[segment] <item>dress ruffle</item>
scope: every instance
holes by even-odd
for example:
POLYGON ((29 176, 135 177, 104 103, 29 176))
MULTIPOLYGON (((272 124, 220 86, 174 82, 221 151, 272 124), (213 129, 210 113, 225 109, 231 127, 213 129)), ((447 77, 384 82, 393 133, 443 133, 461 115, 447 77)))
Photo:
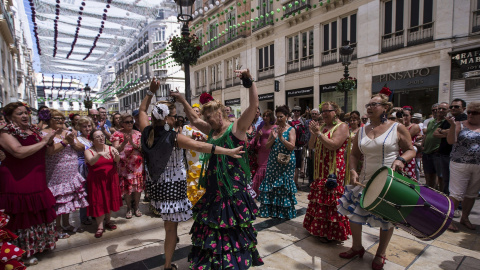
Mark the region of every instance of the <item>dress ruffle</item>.
POLYGON ((267 170, 266 166, 263 166, 258 168, 252 180, 252 185, 251 185, 254 191, 256 192, 257 196, 260 194, 260 189, 259 191, 260 186, 266 175, 266 170, 267 170))
POLYGON ((353 186, 349 185, 345 187, 345 193, 338 201, 339 204, 337 208, 339 213, 349 218, 350 222, 364 225, 368 225, 371 227, 379 227, 383 230, 388 230, 395 226, 391 223, 386 221, 381 218, 376 216, 362 208, 360 205, 360 199, 363 191, 363 187, 359 186, 353 186))
POLYGON ((49 188, 54 196, 56 201, 55 208, 57 215, 68 214, 78 209, 86 207, 89 205, 86 198, 87 194, 84 187, 85 180, 79 173, 73 178, 68 181, 64 182, 51 186, 49 184, 49 188))
POLYGON ((298 203, 295 197, 297 189, 294 183, 293 177, 290 177, 289 174, 281 174, 278 179, 270 179, 268 175, 260 186, 260 195, 258 199, 261 204, 260 209, 259 216, 264 217, 273 217, 291 219, 296 217, 296 211, 294 206, 298 203))
POLYGON ((318 179, 312 183, 310 192, 308 196, 309 202, 306 215, 302 226, 307 229, 310 234, 322 237, 325 237, 330 240, 334 240, 343 241, 348 239, 348 235, 352 235, 351 234, 348 218, 339 214, 337 210, 338 200, 343 194, 345 188, 341 185, 332 190, 328 190, 325 186, 326 179, 318 179))
POLYGON ((164 220, 179 222, 189 220, 192 216, 192 210, 191 212, 192 204, 186 197, 185 199, 172 201, 156 201, 152 200, 151 203, 152 206, 155 210, 157 215, 161 215, 164 220))
POLYGON ((12 243, 25 251, 24 256, 29 257, 33 256, 34 254, 42 252, 48 249, 53 250, 56 246, 56 242, 58 238, 58 233, 55 228, 55 221, 50 223, 33 226, 27 229, 16 230, 15 233, 18 237, 17 239, 12 242, 12 243))
POLYGON ((241 193, 238 189, 232 196, 226 197, 221 197, 216 194, 209 194, 202 197, 193 208, 195 222, 191 229, 193 248, 189 255, 190 269, 247 269, 252 266, 262 265, 263 263, 256 247, 257 243, 256 237, 257 233, 255 229, 252 225, 258 210, 256 208, 252 198, 247 193, 246 188, 241 193))
POLYGON ((187 172, 187 196, 190 201, 191 201, 192 205, 195 205, 198 201, 205 193, 205 189, 201 187, 199 189, 198 185, 201 165, 199 165, 200 169, 195 165, 191 165, 189 170, 187 172))
POLYGON ((144 191, 144 178, 143 174, 139 173, 141 174, 136 174, 133 178, 131 174, 130 177, 126 178, 119 175, 120 188, 122 192, 123 195, 127 194, 130 195, 134 192, 139 192, 139 193, 144 191))
POLYGON ((50 223, 55 221, 56 215, 54 207, 55 205, 55 199, 52 195, 51 191, 45 186, 46 190, 35 193, 27 194, 19 194, 3 193, 0 197, 0 208, 8 209, 8 214, 11 218, 6 228, 13 231, 20 229, 27 229, 24 224, 35 224, 50 223))

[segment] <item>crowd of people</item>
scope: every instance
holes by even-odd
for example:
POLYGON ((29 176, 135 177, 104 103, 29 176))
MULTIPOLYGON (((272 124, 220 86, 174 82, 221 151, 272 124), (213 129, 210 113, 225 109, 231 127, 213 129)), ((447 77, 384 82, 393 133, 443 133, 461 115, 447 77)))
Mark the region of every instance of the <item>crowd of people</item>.
MULTIPOLYGON (((139 109, 130 114, 113 113, 108 120, 106 108, 90 109, 87 116, 73 114, 66 118, 62 112, 43 106, 38 110, 39 123, 32 124, 31 110, 27 104, 16 102, 4 106, 0 120, 0 208, 11 217, 7 227, 18 236, 14 243, 25 251, 23 259, 26 264, 39 263, 33 255, 55 247, 56 241, 84 231, 83 226, 72 227, 70 214, 79 209, 81 225, 86 226, 96 224, 95 238, 100 238, 106 230, 118 229, 110 217, 126 203, 126 219, 143 216, 139 206, 143 192, 151 211, 163 219, 165 231, 165 269, 178 269, 172 260, 178 238, 177 233, 178 224, 193 218, 194 222, 190 231, 193 246, 188 257, 191 269, 243 269, 264 264, 257 249, 257 233, 253 225, 256 216, 289 219, 296 218, 296 194, 300 185, 299 178, 308 179, 309 203, 302 226, 322 243, 352 239, 352 248, 338 255, 343 258, 363 257, 365 250, 362 243, 362 224, 380 228, 380 241, 371 269, 382 269, 386 259, 386 252, 395 224, 364 209, 360 201, 367 184, 379 169, 386 166, 417 182, 424 175, 426 186, 448 195, 452 200, 461 224, 472 230, 476 229, 468 217, 480 190, 480 102, 467 103, 461 99, 435 104, 426 120, 410 106, 394 108, 387 93, 374 94, 365 106, 365 115, 357 111, 345 112, 334 102, 322 102, 318 109, 304 110, 299 106, 279 106, 274 110, 260 111, 256 87, 248 70, 235 71, 249 92, 249 107, 236 119, 231 110, 205 92, 200 98, 200 104, 190 105, 178 92, 172 91, 170 99, 153 103, 150 117, 148 113, 155 92, 160 85, 154 78, 139 109), (183 105, 186 117, 177 116, 175 101, 183 105)), ((458 231, 458 224, 451 222, 449 230, 458 231)))

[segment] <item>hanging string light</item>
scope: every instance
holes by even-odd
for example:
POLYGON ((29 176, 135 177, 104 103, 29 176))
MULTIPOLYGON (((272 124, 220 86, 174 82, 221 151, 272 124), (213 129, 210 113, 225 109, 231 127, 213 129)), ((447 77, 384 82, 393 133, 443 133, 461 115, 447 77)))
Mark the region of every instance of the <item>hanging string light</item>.
POLYGON ((92 54, 92 53, 96 46, 96 44, 102 33, 103 33, 104 27, 105 22, 107 18, 107 13, 109 8, 112 1, 113 0, 107 0, 107 3, 103 11, 102 19, 101 24, 99 28, 99 31, 97 35, 94 40, 93 44, 86 56, 82 59, 85 60, 92 54))

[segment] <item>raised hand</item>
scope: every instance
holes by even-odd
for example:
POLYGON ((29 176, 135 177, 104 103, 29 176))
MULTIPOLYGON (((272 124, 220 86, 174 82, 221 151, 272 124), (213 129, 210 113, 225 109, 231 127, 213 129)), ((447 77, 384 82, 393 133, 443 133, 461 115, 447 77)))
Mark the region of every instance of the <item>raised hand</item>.
POLYGON ((45 134, 42 138, 42 140, 44 140, 48 143, 49 143, 53 142, 53 138, 54 138, 57 131, 52 129, 51 131, 45 134))
POLYGON ((240 70, 234 70, 235 73, 237 77, 241 78, 245 76, 246 78, 250 78, 251 79, 252 77, 249 71, 249 69, 244 69, 240 70))
POLYGON ((230 154, 227 154, 232 157, 237 158, 237 159, 242 157, 241 155, 245 153, 245 151, 243 151, 243 146, 239 146, 239 147, 232 149, 231 148, 230 154))
POLYGON ((170 91, 170 96, 176 99, 177 100, 181 101, 185 100, 182 94, 179 92, 178 87, 174 89, 176 90, 174 91, 170 91))
POLYGON ((153 78, 150 85, 149 90, 154 93, 159 89, 161 84, 159 80, 158 82, 155 78, 153 78))
POLYGON ((114 156, 114 157, 119 156, 119 154, 118 150, 113 147, 112 146, 111 151, 114 156))
POLYGON ((277 128, 274 128, 272 131, 272 137, 276 139, 278 136, 278 132, 277 128))
POLYGON ((453 116, 449 116, 448 118, 448 116, 444 119, 446 119, 448 123, 452 126, 455 125, 455 117, 453 116))
POLYGON ((75 142, 75 135, 73 133, 69 133, 65 138, 70 145, 73 145, 75 142))

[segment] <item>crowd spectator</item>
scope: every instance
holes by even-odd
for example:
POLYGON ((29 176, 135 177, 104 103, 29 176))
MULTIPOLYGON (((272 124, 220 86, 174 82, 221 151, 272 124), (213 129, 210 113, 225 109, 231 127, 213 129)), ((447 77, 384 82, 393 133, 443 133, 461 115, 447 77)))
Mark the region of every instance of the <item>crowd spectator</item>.
POLYGON ((434 136, 434 132, 441 126, 444 121, 447 114, 448 108, 448 103, 442 102, 432 109, 435 114, 435 119, 428 122, 427 129, 425 133, 423 154, 422 157, 424 171, 426 183, 429 187, 437 189, 443 192, 444 184, 442 177, 442 172, 440 159, 439 150, 441 139, 434 136))
POLYGON ((117 113, 112 114, 111 119, 112 119, 111 122, 112 124, 109 130, 110 130, 110 133, 113 134, 117 131, 121 129, 122 129, 121 120, 121 114, 117 112, 117 113))
POLYGON ((333 240, 341 241, 345 241, 351 233, 348 218, 338 213, 337 210, 338 199, 344 194, 344 182, 346 158, 345 153, 347 149, 349 134, 349 130, 348 125, 338 119, 340 112, 340 108, 335 102, 326 102, 321 105, 322 115, 325 122, 321 127, 316 121, 312 121, 309 126, 311 136, 309 142, 308 147, 311 149, 315 148, 314 177, 314 181, 310 186, 310 192, 308 196, 309 202, 303 225, 310 234, 320 237, 320 242, 327 243, 333 240))
MULTIPOLYGON (((416 141, 419 136, 421 136, 421 132, 420 127, 416 124, 412 123, 412 107, 406 105, 403 109, 403 114, 402 112, 403 119, 403 123, 409 132, 410 136, 411 136, 412 144, 415 145, 416 141)), ((416 172, 416 160, 414 157, 405 167, 405 173, 412 178, 416 180, 418 180, 416 172)), ((403 153, 401 149, 400 151, 400 155, 404 154, 403 153)))
POLYGON ((139 203, 141 194, 144 189, 144 173, 143 163, 144 163, 141 151, 141 133, 133 129, 134 123, 133 115, 128 114, 123 114, 121 117, 121 121, 122 129, 119 130, 112 134, 111 141, 114 148, 116 148, 121 158, 117 164, 117 169, 119 177, 120 187, 122 194, 123 195, 127 206, 126 219, 131 219, 134 214, 137 217, 141 217, 142 213, 139 208, 139 203))
MULTIPOLYGON (((459 222, 469 229, 475 230, 476 226, 471 223, 469 219, 470 214, 480 190, 480 102, 474 101, 467 104, 467 120, 463 121, 456 121, 454 116, 446 118, 450 125, 447 135, 448 143, 454 145, 451 152, 450 171, 450 196, 456 209, 461 201, 462 203, 462 214, 459 222)), ((449 229, 453 231, 458 231, 458 227, 452 222, 449 229)))
POLYGON ((105 229, 114 230, 118 228, 111 220, 111 213, 119 210, 122 205, 121 192, 119 183, 119 179, 116 167, 116 163, 120 161, 120 156, 117 150, 113 147, 105 145, 105 136, 102 130, 92 130, 89 136, 92 140, 93 144, 88 150, 85 150, 85 159, 88 166, 87 187, 88 201, 89 205, 87 209, 87 215, 95 217, 97 225, 97 230, 95 234, 95 238, 101 238, 105 229))
POLYGON ((4 108, 4 113, 8 124, 0 130, 0 146, 6 156, 0 167, 0 209, 5 209, 5 213, 10 216, 10 221, 6 227, 19 237, 12 243, 24 250, 24 262, 28 265, 33 265, 39 262, 33 255, 56 247, 57 235, 55 224, 56 215, 55 208, 56 201, 46 183, 45 156, 53 151, 54 130, 42 136, 38 128, 30 124, 30 110, 21 102, 8 103, 4 108))
POLYGON ((365 114, 361 116, 362 126, 367 124, 368 120, 368 116, 369 115, 365 114))
MULTIPOLYGON (((310 112, 311 119, 307 119, 306 122, 305 126, 306 130, 306 141, 309 141, 312 135, 309 128, 309 124, 313 121, 317 122, 317 124, 321 125, 324 123, 323 118, 320 114, 319 110, 317 109, 312 109, 310 112), (320 124, 319 120, 320 118, 322 119, 322 123, 320 124)), ((314 181, 314 161, 315 149, 307 149, 307 170, 309 185, 314 181)))
POLYGON ((69 128, 70 131, 73 132, 74 135, 77 136, 77 132, 76 127, 77 123, 81 116, 78 114, 71 113, 70 115, 69 113, 69 118, 71 122, 69 123, 71 124, 69 128))
POLYGON ((275 112, 277 121, 277 127, 274 127, 266 144, 266 148, 270 149, 265 179, 262 182, 259 189, 260 193, 259 199, 260 203, 260 210, 259 215, 262 217, 275 217, 279 218, 292 219, 296 217, 296 211, 294 207, 297 203, 295 196, 297 192, 297 188, 294 181, 294 174, 296 161, 296 157, 294 152, 295 144, 295 129, 287 123, 287 118, 290 113, 288 106, 284 105, 276 108, 275 112))
POLYGON ((360 128, 362 123, 360 117, 360 113, 357 111, 352 111, 350 114, 349 126, 350 132, 354 135, 351 137, 354 137, 358 132, 360 128))
MULTIPOLYGON (((306 142, 306 138, 305 119, 301 117, 301 106, 294 106, 292 110, 293 113, 292 120, 287 123, 294 128, 296 135, 295 147, 294 150, 296 162, 295 168, 294 179, 295 184, 297 188, 299 187, 298 183, 298 179, 300 175, 301 170, 303 166, 303 147, 306 142)), ((301 177, 304 177, 303 172, 301 177)))
MULTIPOLYGON (((83 115, 77 122, 76 130, 78 130, 78 135, 77 140, 83 144, 86 151, 92 146, 92 141, 88 138, 93 129, 94 125, 92 119, 83 115)), ((84 179, 87 179, 88 173, 88 167, 85 161, 85 151, 80 151, 82 152, 77 152, 78 156, 78 170, 84 179)), ((80 220, 83 225, 92 225, 91 217, 87 216, 87 209, 88 208, 84 207, 80 209, 80 220)), ((86 181, 83 185, 86 191, 86 181)))
POLYGON ((257 108, 257 111, 255 117, 253 121, 255 129, 256 130, 258 130, 258 128, 261 124, 262 126, 263 120, 261 116, 261 113, 260 108, 257 108))
POLYGON ((95 129, 101 131, 104 136, 107 139, 105 140, 110 140, 111 135, 109 127, 106 124, 106 118, 103 119, 98 110, 94 109, 89 109, 88 111, 88 115, 93 121, 95 125, 95 129))
MULTIPOLYGON (((257 158, 257 150, 255 142, 254 144, 255 139, 257 136, 257 129, 255 126, 256 120, 254 119, 251 124, 248 128, 246 132, 246 138, 247 146, 246 144, 247 153, 249 161, 249 165, 252 178, 256 173, 258 167, 257 158)), ((256 198, 257 194, 254 192, 249 191, 251 192, 252 198, 256 198)))
POLYGON ((140 131, 140 125, 139 114, 139 110, 134 110, 132 113, 133 118, 134 116, 134 125, 133 129, 139 131, 140 131))
POLYGON ((100 122, 104 122, 108 129, 113 126, 112 125, 112 124, 108 118, 107 111, 104 107, 99 107, 97 109, 100 115, 100 122))
POLYGON ((439 103, 436 103, 432 105, 431 110, 432 113, 428 115, 427 119, 424 120, 423 125, 423 129, 422 131, 425 135, 428 127, 428 123, 432 120, 436 118, 436 116, 438 109, 439 103))
POLYGON ((263 114, 263 125, 259 125, 255 138, 251 142, 257 150, 257 162, 258 166, 255 174, 252 174, 252 187, 258 197, 260 193, 259 188, 262 182, 266 175, 267 166, 270 150, 267 146, 267 143, 273 128, 276 128, 275 123, 275 117, 273 111, 267 109, 263 114))
POLYGON ((44 117, 47 115, 49 116, 49 113, 46 113, 50 110, 49 109, 47 106, 43 105, 39 107, 38 112, 38 117, 39 121, 36 126, 40 131, 47 127, 48 125, 49 117, 44 117), (42 111, 46 111, 46 112, 44 112, 42 111))

